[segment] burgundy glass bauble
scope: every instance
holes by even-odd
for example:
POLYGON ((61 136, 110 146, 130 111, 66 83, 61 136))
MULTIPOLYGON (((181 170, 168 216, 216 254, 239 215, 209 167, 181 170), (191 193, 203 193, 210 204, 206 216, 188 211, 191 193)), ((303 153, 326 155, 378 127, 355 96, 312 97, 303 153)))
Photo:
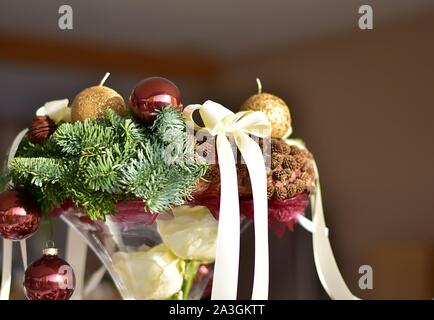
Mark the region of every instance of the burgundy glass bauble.
POLYGON ((37 203, 27 194, 23 191, 17 190, 15 191, 7 191, 0 194, 0 236, 10 240, 22 240, 28 238, 38 229, 41 218, 41 212, 37 203))
POLYGON ((177 86, 167 79, 160 77, 151 77, 145 79, 138 83, 132 92, 129 101, 130 108, 135 118, 147 124, 151 124, 154 120, 157 114, 157 111, 169 105, 172 105, 176 107, 181 107, 181 94, 177 86))
POLYGON ((57 256, 57 249, 51 248, 44 250, 43 256, 28 267, 25 273, 24 282, 24 289, 26 297, 30 300, 68 300, 72 295, 74 291, 76 282, 74 273, 72 268, 68 263, 57 256))

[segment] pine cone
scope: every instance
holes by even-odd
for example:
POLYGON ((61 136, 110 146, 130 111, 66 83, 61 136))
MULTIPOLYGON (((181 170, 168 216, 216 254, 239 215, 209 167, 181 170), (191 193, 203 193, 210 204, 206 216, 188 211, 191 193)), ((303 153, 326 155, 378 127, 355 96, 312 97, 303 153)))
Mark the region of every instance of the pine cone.
POLYGON ((278 166, 282 165, 282 164, 284 160, 284 156, 281 154, 277 153, 273 153, 271 157, 271 165, 272 169, 276 169, 278 166))
POLYGON ((287 199, 288 194, 287 189, 283 184, 277 184, 275 187, 275 197, 279 200, 283 200, 287 199))
POLYGON ((295 170, 299 168, 299 164, 298 163, 294 157, 290 155, 286 156, 285 156, 282 163, 282 167, 286 169, 288 169, 295 170))
POLYGON ((287 192, 288 198, 290 198, 294 197, 297 193, 297 187, 293 184, 291 184, 287 186, 287 192))
POLYGON ((36 144, 43 144, 55 131, 57 127, 53 120, 46 116, 35 116, 32 124, 27 135, 30 141, 36 144))
MULTIPOLYGON (((298 148, 297 146, 289 145, 283 140, 273 138, 271 141, 271 156, 269 151, 267 155, 271 157, 271 169, 267 174, 267 195, 269 199, 285 200, 305 192, 309 192, 314 188, 315 173, 313 168, 312 155, 306 150, 298 148)), ((240 196, 247 197, 252 195, 250 179, 246 165, 237 163, 237 168, 238 186, 240 196)), ((209 188, 206 192, 218 196, 220 191, 220 173, 218 164, 214 164, 209 166, 208 170, 203 178, 210 183, 209 188)), ((259 145, 263 144, 262 140, 259 145)))
POLYGON ((285 183, 290 177, 285 170, 277 170, 273 172, 273 178, 278 181, 285 183))
POLYGON ((275 190, 275 188, 273 184, 271 183, 267 183, 267 196, 269 199, 273 197, 275 190))
POLYGON ((294 185, 296 189, 297 194, 298 193, 303 193, 301 192, 305 191, 306 186, 305 182, 301 179, 297 179, 294 181, 294 185))
POLYGON ((272 139, 272 153, 275 154, 281 154, 285 155, 290 154, 292 148, 283 140, 277 139, 272 139))
POLYGON ((218 166, 213 164, 208 166, 208 169, 203 178, 211 183, 218 183, 220 180, 220 174, 218 166))
POLYGON ((313 167, 312 156, 307 150, 301 149, 293 145, 289 146, 284 140, 272 139, 272 153, 271 157, 272 161, 272 171, 269 173, 267 191, 269 199, 276 199, 283 200, 291 198, 301 193, 311 191, 313 187, 315 175, 313 167), (281 165, 277 165, 280 161, 281 165), (273 189, 273 193, 269 191, 273 189))

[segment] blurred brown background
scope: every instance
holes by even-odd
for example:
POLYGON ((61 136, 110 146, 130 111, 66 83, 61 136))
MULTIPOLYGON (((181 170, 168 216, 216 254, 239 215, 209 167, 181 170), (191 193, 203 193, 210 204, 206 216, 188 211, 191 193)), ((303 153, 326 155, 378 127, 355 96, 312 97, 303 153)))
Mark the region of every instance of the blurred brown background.
MULTIPOLYGON (((30 123, 34 111, 46 101, 68 97, 71 101, 78 91, 99 81, 106 71, 113 73, 106 84, 127 98, 135 83, 146 76, 159 75, 172 79, 183 92, 184 104, 197 103, 212 99, 236 110, 245 99, 256 91, 255 78, 260 76, 265 91, 279 95, 289 104, 294 121, 294 136, 303 138, 314 154, 320 170, 327 224, 338 264, 350 289, 360 297, 382 299, 408 298, 432 299, 434 295, 434 154, 432 147, 434 127, 434 2, 430 0, 393 0, 371 1, 346 0, 262 1, 245 0, 121 1, 67 1, 74 11, 74 30, 61 31, 58 27, 58 9, 65 1, 20 0, 0 2, 0 150, 3 155, 15 134, 30 123), (358 29, 358 7, 369 3, 374 9, 374 30, 358 29), (374 272, 374 290, 360 290, 358 268, 365 264, 372 265, 374 272)), ((309 234, 297 226, 295 233, 287 234, 282 240, 271 235, 271 298, 281 299, 326 298, 315 273, 309 234)), ((252 237, 248 233, 243 242, 241 297, 247 297, 251 279, 252 237)), ((31 243, 30 261, 38 256, 41 243, 35 238, 31 243)), ((16 297, 22 297, 17 288, 16 297)))

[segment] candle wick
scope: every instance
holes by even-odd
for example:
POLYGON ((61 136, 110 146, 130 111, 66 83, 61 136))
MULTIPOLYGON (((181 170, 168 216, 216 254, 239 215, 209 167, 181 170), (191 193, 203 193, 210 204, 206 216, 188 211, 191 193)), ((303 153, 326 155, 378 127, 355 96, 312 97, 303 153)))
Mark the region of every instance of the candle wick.
POLYGON ((107 72, 101 81, 99 85, 99 86, 103 86, 105 82, 108 78, 110 75, 110 74, 111 73, 107 72))
POLYGON ((258 94, 261 94, 262 92, 262 86, 261 82, 259 78, 256 78, 256 80, 258 88, 258 94))

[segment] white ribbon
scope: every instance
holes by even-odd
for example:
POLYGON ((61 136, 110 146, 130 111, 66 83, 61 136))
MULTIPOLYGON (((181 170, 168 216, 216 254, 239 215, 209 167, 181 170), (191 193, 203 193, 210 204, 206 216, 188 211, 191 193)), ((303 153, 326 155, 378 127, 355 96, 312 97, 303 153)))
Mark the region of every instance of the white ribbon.
POLYGON ((87 244, 85 240, 80 235, 78 231, 68 225, 66 244, 65 256, 67 261, 71 265, 75 275, 76 280, 76 284, 73 295, 71 296, 71 300, 80 300, 83 298, 84 284, 84 280, 86 264, 87 252, 87 244))
POLYGON ((24 272, 27 268, 27 251, 26 240, 20 240, 20 248, 22 260, 24 272))
MULTIPOLYGON (((321 284, 331 299, 338 300, 359 300, 361 299, 353 295, 347 286, 343 278, 337 265, 329 239, 329 229, 326 227, 322 202, 319 173, 315 160, 313 163, 315 171, 316 179, 315 185, 316 189, 310 196, 312 215, 312 221, 310 221, 302 215, 298 215, 297 219, 301 226, 312 233, 313 241, 313 251, 316 268, 321 284)), ((296 140, 286 139, 285 141, 291 145, 295 145, 300 148, 306 149, 303 143, 296 140)))
POLYGON ((0 292, 0 299, 3 300, 8 300, 10 295, 11 280, 12 268, 12 241, 5 239, 3 239, 3 250, 2 273, 2 278, 0 292))
POLYGON ((312 217, 314 225, 313 240, 313 250, 315 263, 318 275, 322 285, 332 300, 359 300, 361 299, 353 295, 347 286, 340 272, 335 259, 328 235, 328 229, 326 226, 324 216, 319 178, 319 174, 315 161, 314 166, 317 179, 316 182, 316 191, 311 197, 312 213, 312 217))
POLYGON ((231 145, 227 136, 235 137, 235 142, 247 166, 252 186, 254 205, 255 255, 254 280, 252 295, 252 299, 268 299, 269 281, 268 223, 267 177, 262 153, 258 144, 248 136, 250 134, 263 138, 270 136, 271 127, 267 117, 261 112, 255 112, 249 111, 234 113, 218 103, 207 101, 202 105, 191 105, 186 107, 184 111, 187 116, 187 124, 196 128, 200 127, 194 123, 192 116, 194 111, 198 110, 204 123, 204 127, 212 136, 216 136, 217 142, 217 152, 220 171, 221 185, 219 222, 212 294, 212 300, 235 300, 237 295, 240 237, 240 217, 238 187, 236 165, 231 145))

